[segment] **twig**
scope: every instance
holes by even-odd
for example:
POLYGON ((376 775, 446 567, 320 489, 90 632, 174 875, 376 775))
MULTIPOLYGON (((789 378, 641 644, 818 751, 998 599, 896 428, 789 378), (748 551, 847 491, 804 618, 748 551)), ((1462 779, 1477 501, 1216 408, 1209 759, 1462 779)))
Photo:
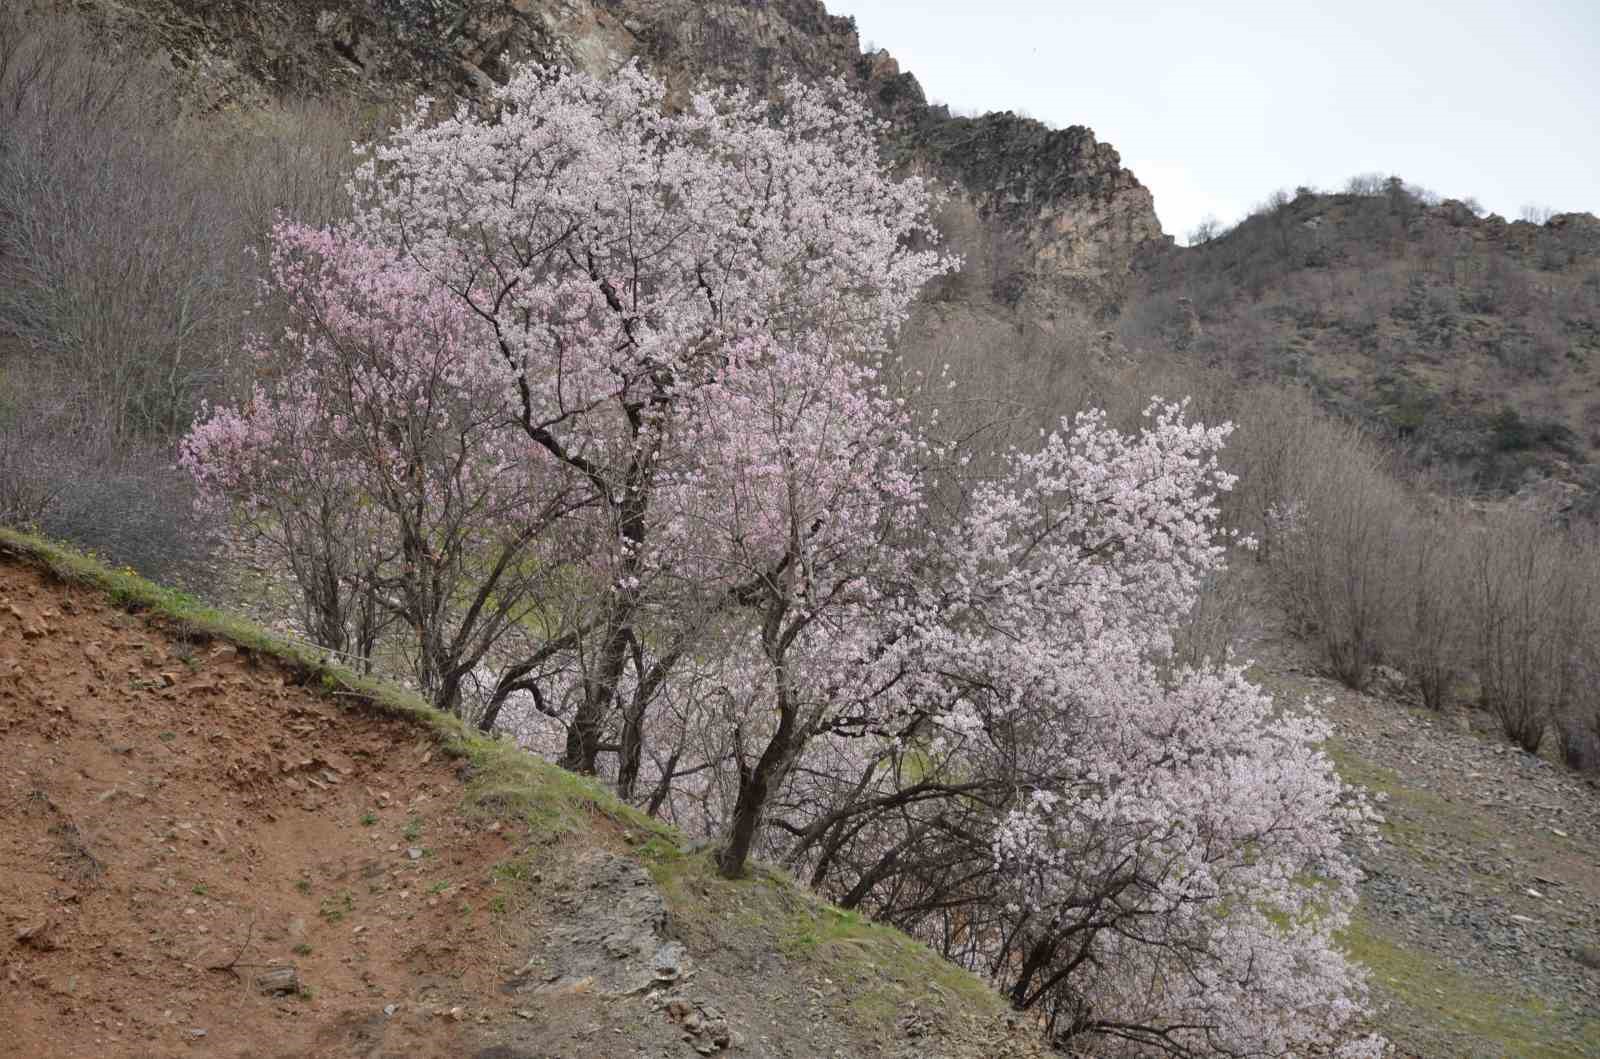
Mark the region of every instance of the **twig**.
POLYGON ((206 969, 212 971, 217 971, 229 973, 237 980, 242 979, 235 968, 242 967, 266 966, 265 964, 239 963, 240 959, 247 950, 253 937, 253 930, 256 921, 254 915, 247 928, 246 937, 232 960, 224 964, 209 965, 206 969))

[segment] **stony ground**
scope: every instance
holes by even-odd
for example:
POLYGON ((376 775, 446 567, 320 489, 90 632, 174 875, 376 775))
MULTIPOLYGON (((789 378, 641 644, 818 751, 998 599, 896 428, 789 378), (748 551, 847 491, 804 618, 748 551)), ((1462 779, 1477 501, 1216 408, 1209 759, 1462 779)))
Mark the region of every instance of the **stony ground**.
POLYGON ((1335 726, 1328 749, 1346 779, 1369 787, 1387 818, 1380 848, 1362 852, 1362 909, 1346 943, 1373 970, 1374 995, 1383 1007, 1377 1024, 1397 1045, 1397 1055, 1444 1059, 1513 1056, 1565 1057, 1600 1056, 1600 783, 1502 742, 1488 717, 1464 709, 1441 715, 1381 694, 1357 694, 1322 675, 1308 648, 1279 636, 1257 635, 1244 652, 1259 661, 1254 674, 1286 703, 1312 699, 1335 726))

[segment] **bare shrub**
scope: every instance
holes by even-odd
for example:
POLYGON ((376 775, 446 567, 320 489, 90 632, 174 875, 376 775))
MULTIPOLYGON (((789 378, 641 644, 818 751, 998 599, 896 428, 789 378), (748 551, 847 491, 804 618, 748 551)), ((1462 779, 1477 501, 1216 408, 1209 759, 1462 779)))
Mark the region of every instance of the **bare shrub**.
POLYGON ((1396 637, 1397 661, 1418 690, 1425 706, 1436 711, 1448 706, 1463 660, 1460 645, 1467 635, 1467 625, 1461 604, 1460 570, 1462 561, 1461 530, 1465 513, 1452 504, 1429 512, 1416 514, 1408 522, 1397 561, 1400 602, 1396 637))
POLYGON ((60 482, 52 476, 50 454, 53 440, 48 425, 34 415, 20 394, 10 388, 4 371, 0 369, 0 523, 34 530, 58 491, 60 482))
POLYGON ((241 381, 230 357, 256 299, 258 269, 250 251, 261 248, 276 208, 315 218, 336 209, 349 140, 348 123, 312 108, 283 110, 252 119, 206 118, 187 113, 173 75, 130 56, 98 55, 85 31, 70 19, 37 20, 11 11, 0 16, 0 88, 6 118, 0 148, 0 330, 20 340, 32 376, 49 375, 113 436, 172 437, 186 428, 200 402, 241 381))
POLYGON ((1281 598, 1302 632, 1321 644, 1334 676, 1355 689, 1365 687, 1372 667, 1391 649, 1397 632, 1398 572, 1405 533, 1406 497, 1392 476, 1391 458, 1357 430, 1316 411, 1303 393, 1275 388, 1260 390, 1239 417, 1244 424, 1234 465, 1242 475, 1240 522, 1257 527, 1281 598))
POLYGON ((1248 574, 1241 557, 1236 557, 1225 571, 1209 576, 1201 588, 1194 606, 1177 622, 1173 632, 1173 648, 1167 661, 1172 668, 1197 667, 1230 659, 1252 605, 1248 574))
POLYGON ((1225 227, 1219 219, 1213 214, 1208 214, 1187 234, 1187 245, 1191 247, 1200 246, 1210 242, 1225 231, 1225 227))
POLYGON ((1388 178, 1383 174, 1374 172, 1352 176, 1346 183, 1345 193, 1365 197, 1383 196, 1388 178))
POLYGON ((1509 510, 1495 513, 1468 538, 1466 564, 1476 670, 1484 706, 1496 715, 1506 735, 1527 752, 1539 750, 1550 722, 1571 712, 1587 691, 1592 694, 1592 672, 1585 657, 1592 652, 1593 609, 1597 598, 1591 576, 1584 576, 1584 554, 1563 529, 1533 511, 1509 510))
POLYGON ((155 580, 199 589, 208 586, 218 525, 196 510, 194 492, 187 476, 176 471, 170 450, 163 442, 115 437, 69 393, 36 383, 25 392, 0 392, 0 521, 62 540, 155 580))

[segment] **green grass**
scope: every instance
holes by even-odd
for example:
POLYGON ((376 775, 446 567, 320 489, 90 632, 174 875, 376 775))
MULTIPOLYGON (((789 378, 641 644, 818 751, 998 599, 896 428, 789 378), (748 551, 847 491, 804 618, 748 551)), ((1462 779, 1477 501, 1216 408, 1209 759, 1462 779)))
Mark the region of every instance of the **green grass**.
POLYGON ((1442 1030, 1479 1040, 1493 1050, 1489 1054, 1540 1059, 1573 1059, 1578 1056, 1600 1056, 1600 1020, 1591 1019, 1565 1036, 1559 1035, 1555 1012, 1538 998, 1514 997, 1483 987, 1436 957, 1412 951, 1379 934, 1372 925, 1359 917, 1338 938, 1345 953, 1371 970, 1373 986, 1390 994, 1442 1030))
POLYGON ((756 863, 745 880, 731 881, 718 877, 711 853, 683 854, 675 844, 651 837, 634 850, 667 897, 671 919, 689 933, 747 932, 747 936, 763 936, 788 959, 791 970, 804 979, 829 982, 840 991, 850 1021, 871 1033, 893 1033, 896 1020, 911 1002, 936 1008, 952 1008, 974 1015, 1000 1017, 1008 1010, 1005 1001, 977 977, 940 958, 931 948, 891 927, 880 925, 856 912, 839 909, 816 898, 780 870, 756 863))
POLYGON ((353 911, 355 906, 353 897, 349 891, 343 891, 338 894, 324 899, 319 908, 319 915, 330 923, 336 923, 342 920, 345 915, 353 911))
POLYGON ((1448 800, 1433 792, 1407 786, 1400 775, 1392 770, 1372 763, 1354 753, 1336 736, 1324 742, 1323 747, 1343 780, 1385 797, 1374 805, 1386 817, 1382 829, 1385 839, 1412 849, 1427 845, 1430 840, 1446 834, 1467 842, 1492 845, 1496 838, 1494 827, 1485 821, 1475 806, 1448 800))

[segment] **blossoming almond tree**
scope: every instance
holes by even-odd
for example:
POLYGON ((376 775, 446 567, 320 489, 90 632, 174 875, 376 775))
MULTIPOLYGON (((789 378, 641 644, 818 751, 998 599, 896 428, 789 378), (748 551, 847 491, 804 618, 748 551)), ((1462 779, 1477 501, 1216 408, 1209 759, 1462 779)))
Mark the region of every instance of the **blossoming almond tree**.
MULTIPOLYGON (((513 412, 509 394, 492 378, 482 324, 407 260, 341 231, 321 231, 287 222, 277 225, 271 273, 298 325, 275 340, 256 343, 262 380, 244 408, 217 410, 184 440, 181 458, 208 494, 235 501, 258 533, 284 554, 309 600, 336 600, 350 596, 411 630, 404 648, 419 688, 439 709, 461 712, 464 682, 506 632, 529 618, 539 606, 536 589, 547 588, 560 523, 584 500, 582 494, 506 447, 513 412)), ((335 611, 325 605, 323 619, 309 628, 324 646, 343 650, 335 611)), ((373 648, 370 635, 360 643, 364 656, 373 648)))
MULTIPOLYGON (((606 80, 530 66, 494 94, 492 121, 466 109, 437 121, 427 101, 384 142, 371 147, 353 182, 355 216, 332 233, 280 228, 278 285, 296 302, 298 329, 289 342, 314 341, 339 354, 356 345, 379 350, 385 327, 438 326, 459 382, 501 391, 483 404, 482 428, 460 433, 462 461, 516 471, 557 491, 548 511, 568 514, 585 556, 584 587, 599 583, 594 606, 521 661, 503 667, 490 700, 537 686, 560 650, 578 661, 582 693, 569 720, 565 764, 592 772, 607 749, 619 754, 618 785, 630 795, 641 758, 644 707, 694 640, 742 589, 731 577, 752 567, 735 553, 756 538, 733 540, 717 555, 686 513, 702 509, 709 459, 686 416, 713 407, 695 394, 755 393, 780 355, 814 404, 847 402, 856 369, 884 351, 920 285, 949 263, 930 250, 929 191, 919 180, 890 180, 865 109, 842 92, 787 85, 779 106, 734 92, 706 91, 676 110, 664 106, 664 88, 633 66, 606 80), (612 722, 620 685, 631 663, 635 693, 620 726, 612 722), (497 426, 508 423, 520 437, 520 449, 497 426), (413 297, 416 313, 390 297, 413 297)), ((253 418, 257 434, 269 430, 260 411, 222 414, 193 440, 190 464, 217 484, 243 485, 221 465, 239 447, 205 442, 253 418)), ((433 593, 423 611, 432 616, 471 605, 466 585, 433 593)), ((352 410, 312 405, 295 414, 344 424, 352 410)), ((405 561, 413 565, 435 543, 417 539, 405 561)), ((547 534, 549 517, 526 523, 532 538, 547 534)), ((737 436, 724 431, 721 455, 740 447, 737 436)), ((389 473, 393 496, 409 487, 404 476, 389 473)), ((393 460, 373 447, 357 459, 393 460)))
MULTIPOLYGON (((845 94, 789 83, 779 105, 730 91, 701 91, 679 111, 664 106, 664 87, 632 65, 607 80, 529 66, 492 94, 492 122, 466 109, 436 122, 426 104, 370 155, 354 181, 363 207, 351 227, 362 239, 400 252, 483 323, 505 383, 517 397, 519 427, 538 458, 555 463, 585 482, 602 517, 591 544, 609 589, 588 637, 582 697, 569 727, 565 764, 593 772, 630 652, 648 641, 667 644, 655 661, 669 668, 688 646, 672 633, 641 636, 642 618, 670 619, 683 608, 670 598, 684 580, 669 576, 680 556, 698 546, 658 495, 664 481, 690 482, 703 464, 683 426, 687 399, 717 379, 743 344, 754 339, 797 355, 868 358, 885 350, 918 288, 946 264, 935 252, 913 247, 919 237, 931 237, 928 190, 919 180, 891 181, 863 106, 845 94)), ((639 755, 631 744, 621 755, 629 771, 639 755)))
POLYGON ((1330 940, 1354 901, 1354 871, 1340 844, 1365 822, 1313 744, 1323 733, 1313 721, 1278 716, 1235 668, 1166 671, 1171 625, 1222 561, 1212 499, 1229 483, 1214 461, 1225 431, 1188 423, 1180 406, 1157 406, 1140 435, 1119 434, 1093 414, 1001 459, 997 477, 959 483, 955 517, 930 509, 925 471, 934 454, 877 370, 919 287, 951 262, 934 251, 926 185, 889 178, 866 110, 843 93, 789 84, 776 102, 709 90, 670 108, 659 84, 631 65, 609 80, 528 67, 492 95, 492 121, 466 109, 438 120, 426 104, 367 155, 355 178, 353 219, 331 232, 281 228, 279 281, 298 309, 288 367, 267 372, 257 402, 199 427, 187 457, 204 482, 276 512, 274 460, 349 483, 379 562, 380 599, 418 624, 414 650, 436 674, 472 672, 535 617, 536 642, 498 668, 492 702, 521 693, 561 729, 561 760, 578 771, 612 770, 619 792, 725 833, 718 869, 736 877, 754 849, 785 855, 831 893, 923 933, 1000 985, 1018 1008, 1040 1011, 1063 1042, 1094 1036, 1109 1054, 1277 1054, 1376 1047, 1350 1038, 1361 985, 1330 940))
POLYGON ((1182 406, 1157 406, 1141 434, 1126 436, 1092 413, 1008 459, 1004 474, 972 488, 968 507, 919 565, 926 574, 902 612, 903 725, 876 757, 819 743, 804 765, 807 796, 781 798, 792 849, 828 890, 922 934, 1002 986, 1017 1008, 1041 1011, 1059 1040, 1096 1038, 1096 1054, 1281 1055, 1340 1047, 1349 1055, 1374 1054, 1380 1045, 1352 1034, 1362 980, 1332 942, 1355 902, 1356 871, 1342 844, 1368 833, 1367 812, 1342 786, 1316 745, 1327 731, 1312 719, 1277 715, 1269 699, 1229 665, 1163 674, 1172 623, 1192 605, 1203 577, 1223 564, 1213 497, 1232 483, 1214 459, 1227 430, 1187 423, 1182 406), (849 765, 831 785, 823 779, 839 761, 849 765))

